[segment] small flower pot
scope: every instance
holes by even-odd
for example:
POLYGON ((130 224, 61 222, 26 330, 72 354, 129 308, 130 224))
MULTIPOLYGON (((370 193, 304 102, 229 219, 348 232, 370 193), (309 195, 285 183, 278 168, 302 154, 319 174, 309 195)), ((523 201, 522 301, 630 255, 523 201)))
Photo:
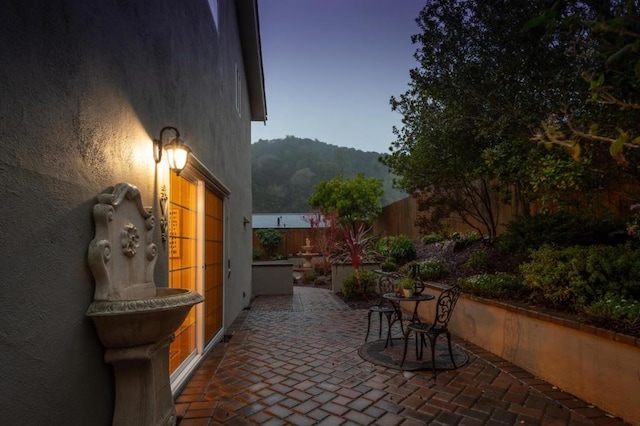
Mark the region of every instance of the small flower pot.
POLYGON ((404 296, 408 298, 412 297, 414 293, 414 289, 403 289, 404 296))

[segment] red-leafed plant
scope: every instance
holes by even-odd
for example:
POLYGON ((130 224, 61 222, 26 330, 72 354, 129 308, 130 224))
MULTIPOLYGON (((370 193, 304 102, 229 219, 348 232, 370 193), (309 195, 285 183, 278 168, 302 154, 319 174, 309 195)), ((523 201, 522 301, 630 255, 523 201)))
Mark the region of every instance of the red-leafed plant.
POLYGON ((349 261, 354 269, 358 290, 364 298, 367 298, 367 290, 363 284, 360 274, 360 268, 365 258, 367 251, 373 240, 373 235, 370 235, 371 228, 362 223, 359 225, 349 225, 341 227, 344 240, 344 250, 335 258, 339 261, 349 261))

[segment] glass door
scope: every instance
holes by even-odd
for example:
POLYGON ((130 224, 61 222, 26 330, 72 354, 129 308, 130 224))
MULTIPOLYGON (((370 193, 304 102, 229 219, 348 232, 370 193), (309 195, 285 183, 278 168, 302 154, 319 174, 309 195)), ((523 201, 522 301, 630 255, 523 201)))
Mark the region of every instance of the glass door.
MULTIPOLYGON (((169 212, 169 287, 176 288, 182 288, 197 291, 197 271, 198 267, 197 244, 197 185, 171 172, 169 212)), ((175 333, 175 340, 171 343, 169 361, 170 373, 175 372, 178 368, 197 348, 196 337, 197 333, 196 324, 196 309, 192 308, 184 322, 175 333)))
POLYGON ((205 348, 217 338, 221 338, 223 328, 224 248, 224 199, 208 187, 206 183, 192 174, 186 173, 189 177, 179 176, 172 173, 170 184, 169 209, 169 286, 175 288, 183 288, 199 292, 206 298, 203 303, 192 308, 184 322, 175 334, 175 339, 170 348, 170 375, 178 371, 180 376, 193 361, 195 356, 203 353, 205 348))
POLYGON ((224 204, 222 199, 209 189, 205 189, 205 286, 204 318, 205 324, 204 336, 205 346, 221 331, 223 324, 223 276, 224 272, 223 257, 223 232, 224 204))

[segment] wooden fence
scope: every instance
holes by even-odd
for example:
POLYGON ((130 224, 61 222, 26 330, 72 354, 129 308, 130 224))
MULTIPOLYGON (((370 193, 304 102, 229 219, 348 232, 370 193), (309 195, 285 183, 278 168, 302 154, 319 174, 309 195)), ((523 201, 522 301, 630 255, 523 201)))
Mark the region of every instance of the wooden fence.
MULTIPOLYGON (((378 237, 397 235, 405 235, 413 240, 418 240, 425 235, 416 225, 419 215, 417 201, 412 197, 407 197, 392 204, 385 206, 373 225, 373 231, 378 237)), ((491 204, 494 209, 493 213, 496 221, 498 234, 504 232, 507 224, 523 213, 524 206, 514 190, 510 203, 503 203, 495 194, 491 195, 491 204)), ((306 238, 313 239, 312 229, 303 228, 280 229, 283 239, 278 253, 284 256, 294 255, 301 252, 306 238)), ((629 187, 616 187, 602 192, 600 201, 607 210, 617 215, 628 214, 630 200, 621 194, 628 193, 635 193, 629 187)), ((454 232, 466 233, 475 230, 463 221, 457 214, 443 220, 443 227, 448 235, 454 232)), ((592 204, 579 193, 575 194, 577 204, 584 205, 592 204)), ((533 215, 538 209, 534 204, 528 207, 533 215)), ((254 231, 253 243, 255 247, 260 247, 254 231)), ((638 193, 637 184, 634 191, 638 193)))
MULTIPOLYGON (((419 217, 417 202, 415 198, 408 197, 384 207, 382 213, 376 220, 373 225, 373 230, 378 236, 397 235, 403 234, 413 240, 420 239, 425 233, 421 231, 416 224, 419 217)), ((497 198, 491 202, 495 205, 494 216, 498 225, 497 230, 499 234, 504 231, 507 223, 522 213, 522 206, 515 200, 510 204, 500 203, 497 198)), ((466 233, 474 230, 473 227, 466 223, 456 214, 442 220, 442 226, 446 234, 450 234, 454 232, 466 233)))

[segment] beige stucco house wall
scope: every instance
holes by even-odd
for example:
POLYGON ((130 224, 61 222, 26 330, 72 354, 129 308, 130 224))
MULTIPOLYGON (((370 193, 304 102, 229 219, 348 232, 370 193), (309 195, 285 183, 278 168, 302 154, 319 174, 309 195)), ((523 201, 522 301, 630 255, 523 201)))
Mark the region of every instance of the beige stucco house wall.
MULTIPOLYGON (((0 405, 4 424, 63 424, 106 425, 111 423, 114 393, 112 368, 103 361, 104 350, 85 312, 93 297, 94 286, 87 262, 87 247, 94 233, 91 211, 97 194, 122 181, 138 186, 145 204, 158 213, 160 187, 166 183, 169 170, 153 161, 152 142, 163 126, 176 126, 190 146, 197 161, 228 189, 225 258, 232 272, 225 277, 224 322, 227 327, 251 299, 251 228, 244 225, 244 218, 251 218, 250 121, 265 121, 266 112, 256 0, 52 1, 5 0, 0 18, 0 271, 2 287, 0 294, 0 405), (215 20, 210 6, 218 6, 215 20)), ((154 279, 158 286, 167 286, 167 248, 157 227, 156 243, 160 250, 154 279)))

